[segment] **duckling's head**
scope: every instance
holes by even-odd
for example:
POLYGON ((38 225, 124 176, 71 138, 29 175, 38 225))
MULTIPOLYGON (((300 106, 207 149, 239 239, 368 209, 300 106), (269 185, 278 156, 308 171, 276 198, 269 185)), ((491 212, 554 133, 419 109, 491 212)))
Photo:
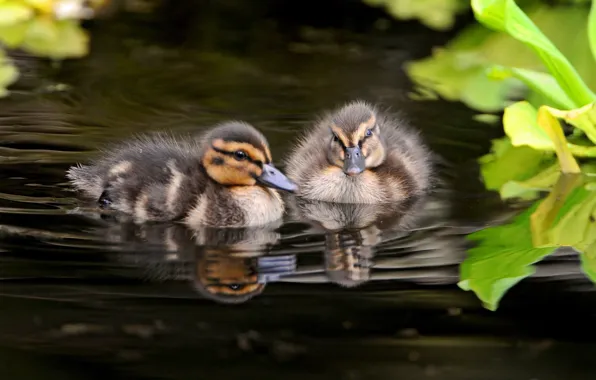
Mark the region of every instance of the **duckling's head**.
POLYGON ((298 187, 282 173, 272 165, 272 159, 268 143, 265 137, 251 125, 241 122, 227 122, 216 127, 206 135, 203 141, 205 145, 202 163, 208 175, 219 184, 227 186, 252 186, 259 185, 292 192, 298 187))
POLYGON ((345 174, 351 176, 358 175, 368 168, 373 168, 382 164, 386 157, 386 150, 376 111, 373 107, 363 102, 351 102, 337 110, 328 117, 326 122, 329 129, 329 138, 327 156, 330 163, 342 168, 345 174))

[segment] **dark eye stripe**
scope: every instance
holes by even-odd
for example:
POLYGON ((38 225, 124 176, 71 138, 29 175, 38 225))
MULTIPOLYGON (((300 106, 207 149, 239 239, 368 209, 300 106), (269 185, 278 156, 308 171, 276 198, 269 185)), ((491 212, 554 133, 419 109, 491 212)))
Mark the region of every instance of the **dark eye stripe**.
POLYGON ((333 135, 334 141, 338 142, 343 149, 345 149, 346 148, 343 142, 337 135, 333 133, 333 135))
MULTIPOLYGON (((212 149, 217 152, 231 157, 234 157, 235 153, 235 151, 232 152, 220 149, 216 147, 212 146, 212 149)), ((246 160, 260 167, 264 166, 263 165, 262 161, 252 159, 247 153, 246 158, 246 160)))
MULTIPOLYGON (((214 146, 212 146, 212 149, 217 152, 228 156, 234 157, 235 155, 235 151, 228 151, 220 149, 214 146)), ((247 153, 246 158, 246 160, 253 162, 252 158, 247 153)))

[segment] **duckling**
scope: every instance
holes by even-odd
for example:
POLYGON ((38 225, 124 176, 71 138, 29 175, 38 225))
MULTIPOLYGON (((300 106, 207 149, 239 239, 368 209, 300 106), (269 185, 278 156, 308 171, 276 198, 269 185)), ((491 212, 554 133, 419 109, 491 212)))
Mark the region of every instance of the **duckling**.
POLYGON ((252 126, 243 122, 232 121, 218 125, 203 135, 185 139, 168 134, 162 134, 140 136, 106 151, 104 155, 92 164, 70 167, 67 176, 76 189, 96 200, 101 208, 119 211, 133 218, 136 222, 181 220, 190 225, 203 225, 215 227, 245 227, 266 224, 281 218, 284 211, 284 202, 276 189, 294 192, 297 186, 271 164, 272 158, 266 138, 252 126))
POLYGON ((402 121, 380 111, 373 105, 360 101, 353 101, 326 115, 310 130, 302 138, 286 162, 286 175, 298 185, 297 195, 309 199, 340 203, 357 203, 374 204, 395 202, 423 194, 430 187, 432 171, 430 153, 417 132, 413 130, 402 121))

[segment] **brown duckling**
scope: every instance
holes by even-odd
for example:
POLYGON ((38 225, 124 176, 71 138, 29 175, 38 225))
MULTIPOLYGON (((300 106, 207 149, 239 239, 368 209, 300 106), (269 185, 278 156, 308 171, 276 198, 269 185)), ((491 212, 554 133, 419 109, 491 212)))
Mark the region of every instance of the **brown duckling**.
POLYGON ((108 150, 93 164, 70 167, 67 176, 75 187, 97 201, 100 207, 119 211, 132 217, 138 223, 149 221, 162 221, 183 219, 187 224, 220 227, 236 227, 261 225, 280 219, 284 210, 284 203, 276 189, 294 192, 297 186, 272 165, 272 158, 266 138, 248 123, 232 121, 219 125, 199 137, 180 138, 167 134, 148 135, 136 138, 108 150))
POLYGON ((365 203, 372 204, 396 202, 424 193, 431 185, 431 153, 425 145, 419 135, 401 120, 384 113, 367 103, 360 101, 354 101, 324 116, 313 129, 307 132, 286 162, 286 172, 288 177, 298 185, 297 195, 305 198, 338 203, 365 203))

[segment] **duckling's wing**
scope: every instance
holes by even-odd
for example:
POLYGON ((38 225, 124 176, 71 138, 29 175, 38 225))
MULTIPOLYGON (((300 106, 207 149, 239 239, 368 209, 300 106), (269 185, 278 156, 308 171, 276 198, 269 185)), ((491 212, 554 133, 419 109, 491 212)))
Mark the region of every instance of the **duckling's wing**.
POLYGON ((196 140, 185 140, 162 134, 157 135, 141 136, 109 149, 96 161, 88 165, 79 165, 71 167, 68 171, 67 175, 74 187, 93 198, 98 199, 106 189, 110 188, 117 182, 121 188, 127 188, 129 192, 137 191, 139 187, 145 187, 167 183, 171 175, 168 165, 173 162, 178 169, 186 171, 191 167, 196 167, 200 165, 200 150, 196 140))

